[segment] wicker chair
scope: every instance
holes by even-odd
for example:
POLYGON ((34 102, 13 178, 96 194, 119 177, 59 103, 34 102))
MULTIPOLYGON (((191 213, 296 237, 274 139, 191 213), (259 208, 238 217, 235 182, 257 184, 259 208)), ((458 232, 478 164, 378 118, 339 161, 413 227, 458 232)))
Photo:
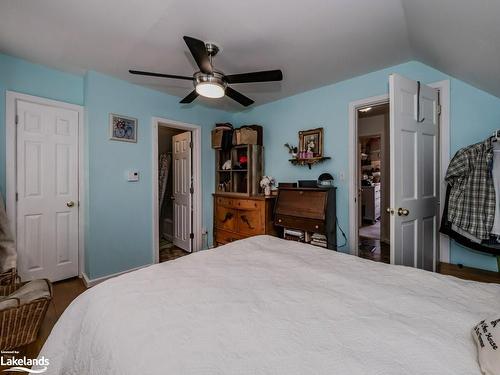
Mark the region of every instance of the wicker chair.
MULTIPOLYGON (((45 280, 47 283, 49 291, 49 296, 38 298, 26 303, 21 303, 15 307, 11 307, 0 310, 0 350, 9 350, 26 345, 36 340, 39 330, 53 295, 52 286, 49 280, 45 280)), ((15 283, 8 285, 0 286, 0 299, 9 296, 28 283, 15 283)))
POLYGON ((20 282, 20 279, 17 273, 16 267, 2 273, 0 273, 0 286, 11 285, 15 284, 20 282))

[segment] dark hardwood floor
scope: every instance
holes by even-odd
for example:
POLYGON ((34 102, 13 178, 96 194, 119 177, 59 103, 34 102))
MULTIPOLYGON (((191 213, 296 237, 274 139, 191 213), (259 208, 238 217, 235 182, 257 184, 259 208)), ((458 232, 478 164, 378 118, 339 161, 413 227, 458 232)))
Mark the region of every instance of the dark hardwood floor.
POLYGON ((390 262, 390 249, 389 245, 377 239, 361 237, 360 235, 359 242, 359 251, 358 253, 359 257, 389 264, 390 262))

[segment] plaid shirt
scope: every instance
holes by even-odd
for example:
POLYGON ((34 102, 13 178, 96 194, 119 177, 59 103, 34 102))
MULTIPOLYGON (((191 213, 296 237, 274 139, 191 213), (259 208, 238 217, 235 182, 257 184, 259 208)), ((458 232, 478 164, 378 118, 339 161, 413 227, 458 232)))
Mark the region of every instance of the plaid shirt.
POLYGON ((491 139, 460 149, 455 155, 449 165, 445 179, 451 187, 449 201, 448 220, 459 228, 466 231, 480 240, 488 239, 493 225, 495 212, 495 191, 492 176, 493 149, 491 139))

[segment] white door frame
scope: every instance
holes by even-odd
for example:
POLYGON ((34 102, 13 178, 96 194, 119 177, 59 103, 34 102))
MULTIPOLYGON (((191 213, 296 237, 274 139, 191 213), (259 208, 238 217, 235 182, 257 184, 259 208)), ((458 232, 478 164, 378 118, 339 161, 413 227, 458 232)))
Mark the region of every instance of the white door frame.
POLYGON ((201 170, 201 126, 157 117, 152 117, 152 130, 153 134, 152 139, 152 206, 153 217, 152 218, 153 228, 152 232, 153 240, 153 255, 154 263, 159 263, 159 226, 158 187, 158 127, 163 126, 192 132, 193 152, 192 156, 193 166, 192 170, 194 190, 192 203, 193 205, 193 217, 192 230, 194 234, 192 252, 201 250, 202 244, 202 200, 201 181, 202 177, 201 170))
POLYGON ((17 134, 16 123, 17 101, 20 100, 36 104, 72 110, 78 113, 78 196, 79 211, 78 222, 78 264, 79 276, 82 277, 85 266, 85 248, 84 244, 85 216, 85 169, 86 165, 85 152, 85 136, 84 107, 79 105, 44 98, 20 93, 12 91, 6 91, 6 117, 5 119, 6 129, 6 210, 12 231, 17 242, 17 221, 16 198, 17 183, 16 178, 17 161, 16 148, 17 134))
MULTIPOLYGON (((358 217, 358 211, 357 191, 359 183, 357 177, 357 147, 358 135, 357 110, 363 107, 372 106, 389 103, 389 93, 381 95, 370 97, 355 101, 349 103, 349 169, 350 173, 349 184, 349 242, 350 254, 358 256, 358 225, 357 221, 358 217)), ((440 209, 439 220, 441 220, 446 192, 446 183, 444 180, 450 159, 450 80, 435 82, 427 85, 439 90, 439 96, 441 111, 439 122, 440 168, 440 204, 440 209)), ((447 236, 440 234, 439 245, 439 258, 437 262, 450 263, 450 242, 447 236)), ((385 211, 385 206, 380 208, 385 211)))

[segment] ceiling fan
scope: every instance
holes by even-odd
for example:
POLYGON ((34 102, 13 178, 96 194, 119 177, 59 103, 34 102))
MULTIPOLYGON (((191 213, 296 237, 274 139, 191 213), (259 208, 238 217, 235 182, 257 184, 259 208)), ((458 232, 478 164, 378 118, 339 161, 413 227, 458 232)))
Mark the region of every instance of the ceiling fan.
POLYGON ((216 70, 213 65, 213 58, 219 51, 219 47, 212 43, 204 43, 203 41, 187 36, 183 37, 200 70, 194 73, 192 77, 133 70, 128 70, 132 74, 187 80, 193 81, 195 89, 179 102, 182 103, 190 103, 200 95, 209 98, 220 98, 226 95, 237 102, 246 107, 254 103, 254 101, 229 86, 231 84, 277 81, 281 81, 283 77, 281 70, 272 70, 238 74, 226 75, 219 70, 216 70))

